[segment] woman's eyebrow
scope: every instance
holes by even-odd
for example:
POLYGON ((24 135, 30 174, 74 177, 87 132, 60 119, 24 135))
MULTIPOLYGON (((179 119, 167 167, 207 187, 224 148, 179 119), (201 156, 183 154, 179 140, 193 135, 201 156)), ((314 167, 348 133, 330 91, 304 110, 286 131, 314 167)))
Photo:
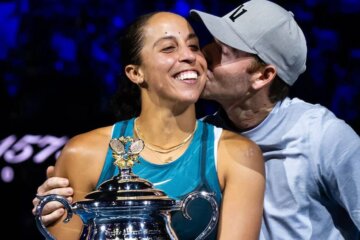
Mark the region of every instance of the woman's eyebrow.
MULTIPOLYGON (((172 35, 170 35, 162 37, 156 41, 155 42, 153 45, 154 48, 159 42, 160 42, 164 40, 176 40, 176 37, 172 35)), ((194 33, 189 33, 186 39, 186 40, 197 39, 198 39, 197 35, 194 33)))

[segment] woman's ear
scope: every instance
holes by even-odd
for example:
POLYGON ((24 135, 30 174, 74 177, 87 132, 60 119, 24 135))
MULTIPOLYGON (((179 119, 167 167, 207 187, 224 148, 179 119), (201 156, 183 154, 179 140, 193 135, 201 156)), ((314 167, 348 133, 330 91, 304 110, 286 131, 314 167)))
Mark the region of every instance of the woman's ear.
POLYGON ((259 75, 256 80, 253 81, 252 86, 253 88, 257 90, 262 88, 265 86, 270 84, 275 77, 277 72, 276 69, 277 68, 273 65, 269 64, 270 65, 267 65, 258 73, 259 75))
POLYGON ((137 65, 130 64, 125 67, 125 71, 126 75, 129 79, 130 80, 134 83, 138 85, 140 85, 144 82, 144 78, 143 74, 141 70, 137 65))

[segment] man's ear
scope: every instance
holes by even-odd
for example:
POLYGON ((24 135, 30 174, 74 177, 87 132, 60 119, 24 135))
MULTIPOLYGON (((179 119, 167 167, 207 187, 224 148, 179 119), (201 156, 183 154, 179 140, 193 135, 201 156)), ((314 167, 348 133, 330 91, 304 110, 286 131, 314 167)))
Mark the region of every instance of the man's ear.
POLYGON ((126 76, 134 83, 138 85, 141 85, 144 81, 144 77, 142 72, 138 65, 137 65, 130 64, 126 66, 125 69, 126 76))
POLYGON ((269 64, 270 65, 267 65, 258 73, 259 75, 257 79, 252 83, 252 87, 256 90, 263 88, 265 86, 270 84, 275 77, 277 72, 276 69, 277 68, 273 65, 269 64))

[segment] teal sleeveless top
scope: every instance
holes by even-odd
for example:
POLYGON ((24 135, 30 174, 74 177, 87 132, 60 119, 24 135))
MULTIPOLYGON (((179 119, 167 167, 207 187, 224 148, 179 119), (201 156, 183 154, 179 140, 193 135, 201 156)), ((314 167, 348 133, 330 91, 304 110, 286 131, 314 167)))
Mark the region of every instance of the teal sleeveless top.
MULTIPOLYGON (((222 197, 215 164, 215 151, 214 146, 219 136, 215 136, 214 132, 215 126, 197 120, 197 128, 189 146, 185 152, 175 161, 165 164, 160 165, 152 163, 141 157, 138 158, 140 162, 133 167, 133 173, 153 183, 155 188, 162 190, 171 198, 181 200, 188 194, 194 191, 202 191, 213 192, 220 208, 221 197, 222 197)), ((211 214, 211 207, 209 203, 203 199, 199 198, 192 201, 189 206, 188 210, 192 220, 185 219, 180 211, 172 212, 172 226, 180 240, 191 240, 196 238, 204 229, 210 220, 211 214)), ((103 182, 115 176, 119 173, 118 169, 113 163, 112 152, 109 147, 103 168, 98 182, 97 187, 103 182)), ((121 136, 134 136, 133 129, 134 123, 134 119, 121 121, 114 124, 112 138, 118 138, 121 136)), ((217 228, 206 238, 209 239, 216 239, 217 228)))

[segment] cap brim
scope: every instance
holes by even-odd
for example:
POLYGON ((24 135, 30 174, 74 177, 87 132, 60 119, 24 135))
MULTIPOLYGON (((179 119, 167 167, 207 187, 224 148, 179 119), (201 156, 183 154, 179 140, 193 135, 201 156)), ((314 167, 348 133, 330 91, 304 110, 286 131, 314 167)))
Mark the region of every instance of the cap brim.
POLYGON ((190 10, 190 16, 196 19, 201 19, 201 20, 209 31, 213 36, 215 38, 227 45, 236 49, 250 53, 256 54, 256 52, 249 47, 242 41, 240 36, 237 34, 235 32, 227 22, 222 18, 203 12, 196 10, 190 10))

